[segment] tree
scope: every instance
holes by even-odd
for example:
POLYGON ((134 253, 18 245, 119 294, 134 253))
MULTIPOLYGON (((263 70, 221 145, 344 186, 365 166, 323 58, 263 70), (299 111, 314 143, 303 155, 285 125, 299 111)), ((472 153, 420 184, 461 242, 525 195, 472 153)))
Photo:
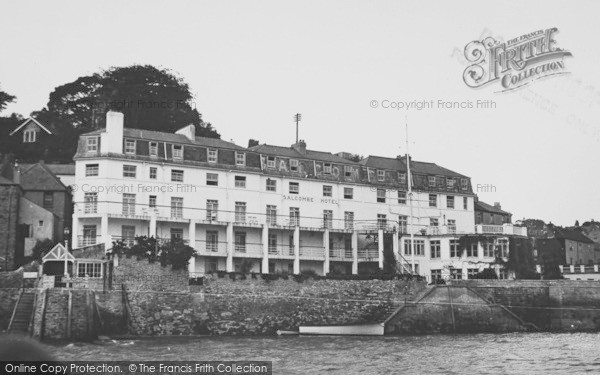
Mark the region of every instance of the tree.
POLYGON ((16 97, 5 92, 0 90, 0 112, 6 108, 6 105, 12 102, 16 99, 16 97))
POLYGON ((511 237, 509 240, 509 254, 508 261, 506 265, 508 269, 514 271, 516 279, 535 279, 540 277, 535 271, 535 264, 533 256, 533 250, 530 238, 523 238, 511 237))

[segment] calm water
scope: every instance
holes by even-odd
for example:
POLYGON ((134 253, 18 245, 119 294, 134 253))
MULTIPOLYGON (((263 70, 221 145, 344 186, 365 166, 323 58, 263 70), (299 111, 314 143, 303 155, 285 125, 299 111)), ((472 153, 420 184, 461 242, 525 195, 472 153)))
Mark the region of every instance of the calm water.
POLYGON ((338 374, 378 373, 383 374, 403 373, 436 374, 543 374, 552 373, 561 374, 600 373, 600 334, 577 333, 565 334, 537 333, 533 334, 475 335, 450 335, 395 337, 311 337, 243 338, 222 337, 166 338, 142 339, 90 344, 53 344, 48 348, 59 360, 273 360, 274 374, 313 374, 317 373, 338 374))

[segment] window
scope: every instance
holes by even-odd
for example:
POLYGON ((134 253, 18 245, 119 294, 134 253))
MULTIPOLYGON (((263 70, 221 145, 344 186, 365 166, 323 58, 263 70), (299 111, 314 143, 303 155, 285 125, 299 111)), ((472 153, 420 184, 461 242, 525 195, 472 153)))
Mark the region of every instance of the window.
POLYGON ((157 202, 157 196, 153 195, 150 195, 149 198, 149 208, 156 208, 157 202))
POLYGON ((447 189, 454 189, 455 184, 455 180, 452 178, 447 178, 446 181, 447 189))
POLYGON ((269 178, 266 181, 266 191, 271 191, 275 192, 276 191, 277 181, 269 178))
POLYGON ((398 182, 401 184, 406 184, 406 173, 398 172, 398 182))
POLYGON ((456 268, 450 268, 450 273, 451 279, 458 280, 462 279, 462 269, 456 268))
POLYGON ((467 190, 468 188, 468 179, 464 178, 461 178, 461 189, 463 190, 467 190))
POLYGON ((93 192, 94 193, 85 193, 84 196, 84 213, 88 214, 91 213, 97 213, 97 193, 93 192))
POLYGON ((385 181, 385 171, 383 170, 378 170, 377 173, 377 180, 380 181, 385 181))
POLYGON ((99 164, 86 164, 85 175, 87 177, 98 176, 99 174, 99 164))
POLYGON ((246 154, 242 152, 236 152, 235 155, 236 165, 241 166, 245 166, 246 164, 246 154))
POLYGON ((406 192, 404 191, 400 191, 399 189, 398 194, 398 204, 406 204, 406 192))
POLYGON ((102 264, 97 262, 82 262, 80 260, 77 264, 77 276, 79 277, 102 278, 102 264))
POLYGON ((235 202, 235 222, 240 223, 245 223, 246 221, 246 203, 244 202, 235 202))
POLYGON ((39 228, 43 228, 44 224, 44 221, 43 220, 39 220, 38 222, 38 226, 39 228))
POLYGON ((451 239, 450 242, 450 257, 452 258, 457 257, 461 257, 461 252, 459 249, 459 240, 455 239, 451 239))
POLYGON ((329 229, 331 229, 333 225, 333 211, 331 210, 324 210, 323 213, 323 224, 324 228, 329 229))
POLYGON ((483 256, 486 257, 494 257, 494 242, 495 241, 491 240, 483 243, 483 256))
POLYGON ((135 154, 136 144, 135 140, 125 140, 125 150, 124 150, 126 154, 135 154))
POLYGON ((96 225, 84 225, 83 228, 83 243, 80 245, 85 246, 90 245, 94 245, 96 242, 97 234, 96 225))
POLYGON ((344 190, 344 199, 353 199, 353 188, 347 187, 345 187, 344 190))
POLYGON ((289 210, 289 216, 290 226, 299 226, 300 224, 300 209, 297 207, 290 207, 289 210))
POLYGON ((124 243, 126 246, 130 247, 134 245, 135 241, 135 226, 123 225, 122 228, 121 234, 121 239, 124 243))
POLYGON ((387 225, 387 218, 385 214, 378 214, 377 217, 377 228, 385 230, 387 225))
POLYGON ((439 219, 437 218, 430 218, 430 226, 435 227, 439 226, 439 219))
POLYGON ((43 207, 47 209, 53 209, 54 207, 54 193, 52 192, 44 192, 43 195, 43 207))
POLYGON ((218 231, 211 231, 207 230, 206 233, 206 250, 212 252, 218 252, 218 231))
POLYGON ((298 160, 294 159, 290 159, 290 170, 296 172, 298 171, 298 160))
POLYGON ((507 258, 509 254, 509 244, 508 239, 504 238, 502 239, 498 239, 498 251, 500 256, 504 258, 507 258))
POLYGON ((157 168, 155 167, 150 167, 149 172, 149 178, 152 179, 157 179, 157 168))
POLYGON ((437 195, 435 194, 429 194, 429 207, 437 207, 437 195))
POLYGON ((206 178, 206 184, 210 186, 218 186, 218 174, 214 173, 207 173, 206 178))
POLYGON ((289 193, 292 194, 299 194, 299 183, 297 182, 289 182, 289 193))
POLYGON ((430 256, 432 259, 435 258, 440 258, 441 256, 441 248, 439 239, 434 241, 430 241, 430 256))
POLYGON ((275 168, 276 164, 275 161, 276 161, 274 156, 268 156, 267 159, 267 168, 275 168))
POLYGON ((399 216, 398 219, 399 229, 399 233, 407 233, 407 227, 408 217, 406 216, 399 216))
POLYGON ((470 243, 470 244, 466 246, 466 256, 469 257, 478 257, 478 243, 476 242, 472 243, 470 243))
POLYGON ((212 163, 216 163, 217 161, 218 155, 218 151, 215 149, 208 149, 208 162, 212 163))
POLYGON ((97 152, 98 150, 98 138, 94 137, 90 137, 86 139, 86 151, 89 152, 97 152))
POLYGON ((466 211, 468 208, 468 199, 467 197, 463 197, 463 207, 466 211))
POLYGON ((344 228, 347 230, 353 230, 354 228, 354 212, 352 212, 346 211, 344 214, 344 228))
POLYGON ((347 177, 352 177, 352 167, 348 166, 344 166, 344 176, 347 177))
POLYGON ((381 203, 385 203, 386 199, 386 190, 384 189, 377 189, 377 202, 381 203))
POLYGON ((428 183, 429 187, 435 187, 436 185, 436 177, 434 176, 429 176, 428 179, 428 183))
POLYGON ((447 223, 449 231, 450 230, 456 230, 456 220, 454 219, 448 219, 447 223))
POLYGON ((181 197, 171 197, 171 217, 174 218, 182 218, 183 216, 183 198, 181 197))
POLYGON ((184 172, 183 170, 171 170, 171 181, 174 182, 183 182, 183 178, 184 172))
MULTIPOLYGON (((424 255, 424 240, 419 240, 415 239, 414 242, 415 251, 414 255, 424 255)), ((405 244, 404 251, 405 255, 412 255, 411 244, 411 240, 409 239, 405 239, 404 246, 405 244)))
POLYGON ((245 253, 246 251, 246 232, 237 232, 236 230, 234 237, 234 243, 235 251, 237 252, 241 252, 245 253))
POLYGON ((331 163, 324 163, 323 170, 324 173, 327 174, 331 174, 332 172, 332 167, 331 163))
POLYGON ((152 156, 158 156, 158 143, 156 142, 150 142, 149 145, 149 155, 152 156))
POLYGON ((447 208, 455 208, 454 201, 454 196, 447 196, 447 208))
POLYGON ((183 229, 181 228, 170 228, 170 236, 171 240, 175 240, 179 239, 179 240, 183 239, 183 229))
POLYGON ((183 146, 181 145, 173 145, 172 148, 172 153, 173 159, 183 159, 183 146))
POLYGON ((323 185, 323 196, 326 197, 332 197, 332 186, 330 185, 323 185))
POLYGON ((244 176, 235 176, 234 179, 234 186, 237 188, 246 188, 246 177, 244 176))
POLYGON ((218 220, 218 200, 207 200, 207 220, 212 221, 218 220))
POLYGON ((132 178, 136 178, 136 166, 130 165, 123 165, 123 177, 132 178))
POLYGON ((266 208, 266 216, 267 224, 272 225, 277 225, 277 206, 273 205, 267 205, 266 208))
POLYGON ((269 234, 268 237, 268 250, 269 254, 276 254, 278 253, 277 244, 277 235, 275 234, 269 234))
POLYGON ((34 143, 36 140, 36 131, 31 129, 23 132, 23 143, 34 143))
POLYGON ((442 271, 439 269, 433 269, 429 272, 431 272, 431 278, 432 282, 435 282, 437 280, 441 280, 442 278, 442 271))
POLYGON ((477 274, 479 273, 479 270, 476 268, 469 268, 468 267, 467 272, 468 279, 475 279, 477 274))
POLYGON ((135 215, 135 194, 124 193, 122 196, 122 214, 126 216, 131 216, 135 215))
POLYGON ((508 279, 508 273, 507 269, 501 268, 497 271, 499 272, 498 277, 500 279, 508 279))

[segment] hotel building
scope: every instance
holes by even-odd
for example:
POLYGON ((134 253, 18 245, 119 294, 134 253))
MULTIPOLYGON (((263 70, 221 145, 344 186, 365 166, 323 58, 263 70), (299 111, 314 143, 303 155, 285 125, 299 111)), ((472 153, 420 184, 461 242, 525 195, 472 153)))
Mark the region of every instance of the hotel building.
POLYGON ((357 162, 333 153, 309 150, 303 140, 289 147, 262 145, 246 148, 218 139, 196 137, 193 125, 172 133, 124 128, 122 113, 108 112, 105 128, 82 135, 78 144, 74 193, 73 248, 104 244, 108 250, 117 239, 132 244, 135 236, 146 235, 162 239, 181 238, 196 250, 196 256, 190 260, 189 272, 202 273, 213 270, 236 271, 243 267, 262 273, 287 272, 297 274, 310 269, 321 275, 329 273, 357 273, 383 267, 384 248, 393 249, 399 271, 417 273, 430 278, 452 277, 466 278, 489 266, 496 250, 507 256, 509 235, 525 236, 525 229, 508 225, 474 225, 474 198, 470 178, 432 163, 410 161, 413 191, 411 206, 408 194, 407 157, 388 158, 372 156, 357 162), (460 249, 458 243, 461 235, 485 233, 494 237, 492 243, 480 243, 468 249, 460 249), (410 230, 414 233, 414 254, 410 245, 410 230))

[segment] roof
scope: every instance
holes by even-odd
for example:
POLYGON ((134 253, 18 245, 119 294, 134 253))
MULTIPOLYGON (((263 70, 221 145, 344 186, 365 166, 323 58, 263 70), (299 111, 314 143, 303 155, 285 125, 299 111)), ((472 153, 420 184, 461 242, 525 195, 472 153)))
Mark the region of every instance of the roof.
POLYGON ((42 163, 37 163, 30 166, 28 169, 21 169, 20 184, 23 190, 38 191, 67 191, 66 187, 46 165, 42 163))
MULTIPOLYGON (((73 164, 45 164, 45 165, 49 171, 56 175, 75 175, 75 165, 73 164)), ((35 164, 21 164, 21 166, 24 170, 29 168, 35 164)))
POLYGON ((17 132, 22 128, 28 124, 29 122, 33 122, 49 134, 53 134, 48 128, 39 122, 39 121, 32 117, 29 117, 14 130, 8 135, 12 135, 11 136, 17 132))
POLYGON ((483 211, 496 214, 505 215, 511 215, 511 213, 503 210, 492 205, 490 205, 482 201, 476 201, 475 204, 475 208, 474 206, 475 211, 483 211))
POLYGON ((343 158, 337 155, 327 152, 311 150, 306 150, 306 155, 300 152, 291 147, 275 146, 274 145, 263 144, 248 148, 251 150, 262 154, 301 159, 307 159, 344 164, 357 164, 357 163, 343 158))
MULTIPOLYGON (((123 137, 135 138, 154 141, 196 145, 200 146, 220 148, 226 148, 240 150, 246 150, 246 149, 231 142, 224 141, 220 139, 196 136, 194 141, 181 134, 162 132, 142 129, 128 128, 124 128, 123 133, 123 137)), ((83 134, 84 136, 105 133, 105 127, 88 133, 83 134)))
POLYGON ((67 251, 63 245, 59 243, 42 258, 42 262, 44 263, 47 261, 71 261, 71 262, 75 260, 74 256, 68 251, 67 251))
POLYGON ((2 176, 0 176, 0 185, 19 185, 13 181, 6 178, 2 176))
MULTIPOLYGON (((434 163, 411 160, 410 163, 411 172, 416 174, 433 175, 438 175, 450 177, 464 178, 468 178, 468 177, 438 165, 434 163)), ((406 162, 406 157, 396 158, 390 158, 370 155, 359 163, 369 167, 380 169, 389 169, 407 171, 406 162)))
POLYGON ((563 239, 573 240, 573 241, 591 244, 595 242, 589 238, 579 231, 577 230, 566 228, 555 228, 555 234, 556 238, 563 239))

